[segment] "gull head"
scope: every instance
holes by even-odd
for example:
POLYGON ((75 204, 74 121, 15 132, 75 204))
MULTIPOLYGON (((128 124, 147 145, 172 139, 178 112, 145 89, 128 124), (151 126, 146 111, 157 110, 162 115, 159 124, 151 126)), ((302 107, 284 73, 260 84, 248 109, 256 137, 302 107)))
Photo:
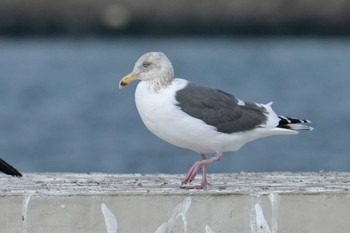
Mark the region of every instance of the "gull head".
POLYGON ((158 52, 150 52, 141 56, 136 63, 132 72, 121 79, 119 83, 119 88, 125 87, 130 83, 135 80, 148 81, 153 81, 161 85, 165 85, 171 82, 174 78, 174 70, 172 65, 170 61, 164 53, 158 52))

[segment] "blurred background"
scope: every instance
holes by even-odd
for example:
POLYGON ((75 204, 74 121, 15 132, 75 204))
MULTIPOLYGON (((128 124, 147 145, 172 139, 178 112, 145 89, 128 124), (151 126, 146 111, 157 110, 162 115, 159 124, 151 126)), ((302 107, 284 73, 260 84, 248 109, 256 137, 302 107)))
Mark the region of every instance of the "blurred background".
POLYGON ((133 69, 134 64, 141 55, 150 51, 161 51, 167 54, 173 63, 177 77, 188 79, 196 83, 221 89, 234 94, 241 99, 266 103, 274 100, 273 107, 279 114, 310 119, 315 130, 311 132, 303 132, 296 136, 282 136, 266 138, 250 143, 237 152, 225 153, 222 161, 209 165, 209 172, 312 171, 350 171, 350 89, 350 2, 342 0, 327 1, 323 0, 252 0, 186 1, 94 0, 0 0, 0 156, 23 172, 97 172, 120 173, 185 173, 199 157, 196 153, 170 145, 153 136, 143 125, 134 104, 135 83, 122 90, 118 90, 118 80, 133 69))

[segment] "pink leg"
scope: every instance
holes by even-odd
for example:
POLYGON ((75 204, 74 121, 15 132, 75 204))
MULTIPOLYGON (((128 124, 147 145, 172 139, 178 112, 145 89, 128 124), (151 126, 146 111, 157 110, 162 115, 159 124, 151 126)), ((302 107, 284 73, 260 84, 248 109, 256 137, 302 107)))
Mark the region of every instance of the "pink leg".
MULTIPOLYGON (((207 167, 205 164, 202 168, 202 177, 201 184, 199 185, 200 187, 198 188, 202 189, 206 188, 208 184, 207 179, 207 167)), ((205 155, 203 154, 201 154, 202 160, 203 160, 207 159, 205 155)))
POLYGON ((221 152, 220 154, 216 154, 214 157, 207 159, 204 154, 201 154, 201 156, 202 160, 200 161, 195 162, 194 164, 188 172, 183 180, 181 188, 191 189, 195 188, 196 189, 202 189, 207 187, 207 169, 206 165, 212 162, 217 161, 221 159, 223 155, 221 152), (184 184, 186 184, 194 180, 195 177, 199 169, 202 169, 202 180, 200 185, 192 186, 184 186, 184 184))

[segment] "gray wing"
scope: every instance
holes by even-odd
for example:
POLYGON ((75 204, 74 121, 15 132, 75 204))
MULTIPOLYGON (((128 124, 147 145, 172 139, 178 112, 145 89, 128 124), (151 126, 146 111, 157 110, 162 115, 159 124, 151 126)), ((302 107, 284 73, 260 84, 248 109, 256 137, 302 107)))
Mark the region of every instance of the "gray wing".
POLYGON ((232 95, 223 91, 216 89, 204 87, 189 83, 186 87, 176 92, 176 99, 181 110, 193 117, 203 121, 207 124, 216 127, 218 132, 226 133, 228 134, 250 130, 251 130, 260 125, 266 123, 267 120, 266 109, 252 102, 247 102, 243 105, 239 105, 237 99, 232 95))

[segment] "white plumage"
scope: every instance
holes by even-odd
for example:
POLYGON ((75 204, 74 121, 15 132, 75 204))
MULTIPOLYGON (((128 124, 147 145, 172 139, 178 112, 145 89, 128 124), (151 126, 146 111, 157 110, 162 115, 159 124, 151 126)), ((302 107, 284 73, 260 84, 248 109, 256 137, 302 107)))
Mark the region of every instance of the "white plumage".
MULTIPOLYGON (((191 85, 189 81, 182 79, 174 78, 174 72, 172 64, 163 53, 153 52, 143 55, 136 63, 133 72, 123 78, 120 82, 120 87, 126 86, 135 79, 141 80, 135 91, 135 100, 138 111, 146 127, 155 135, 171 144, 197 152, 202 155, 202 160, 195 163, 186 176, 183 183, 186 184, 194 179, 198 169, 202 168, 203 172, 202 183, 198 186, 193 186, 189 188, 203 188, 207 187, 206 172, 206 165, 221 158, 223 152, 239 150, 242 146, 251 141, 264 137, 281 134, 297 134, 300 129, 309 130, 313 128, 299 123, 308 123, 310 121, 293 118, 280 117, 271 108, 272 102, 268 104, 257 104, 236 99, 228 93, 212 89, 191 85), (218 117, 214 110, 218 108, 223 111, 230 120, 222 120, 219 113, 218 117), (240 124, 238 128, 245 127, 244 130, 235 130, 235 116, 239 115, 240 124), (214 157, 207 159, 203 153, 216 153, 214 157), (223 107, 226 102, 232 103, 228 110, 223 107), (211 96, 219 99, 212 103, 211 96), (225 124, 230 127, 223 126, 221 131, 220 124, 225 124), (190 107, 188 111, 185 110, 185 105, 190 107), (186 91, 187 87, 191 92, 179 92, 186 91), (182 98, 177 98, 180 93, 182 98)), ((188 189, 188 186, 181 186, 188 189)))
POLYGON ((175 98, 175 93, 186 86, 189 81, 181 79, 175 79, 170 85, 156 92, 150 91, 149 82, 140 82, 137 87, 135 93, 135 100, 138 111, 144 124, 153 134, 166 141, 177 146, 195 151, 199 153, 220 153, 239 150, 243 145, 258 138, 280 134, 297 134, 298 131, 279 128, 275 128, 278 124, 279 119, 269 105, 264 105, 269 111, 269 119, 267 123, 258 128, 248 131, 229 134, 218 132, 214 126, 208 125, 201 120, 190 116, 181 110, 175 98))

